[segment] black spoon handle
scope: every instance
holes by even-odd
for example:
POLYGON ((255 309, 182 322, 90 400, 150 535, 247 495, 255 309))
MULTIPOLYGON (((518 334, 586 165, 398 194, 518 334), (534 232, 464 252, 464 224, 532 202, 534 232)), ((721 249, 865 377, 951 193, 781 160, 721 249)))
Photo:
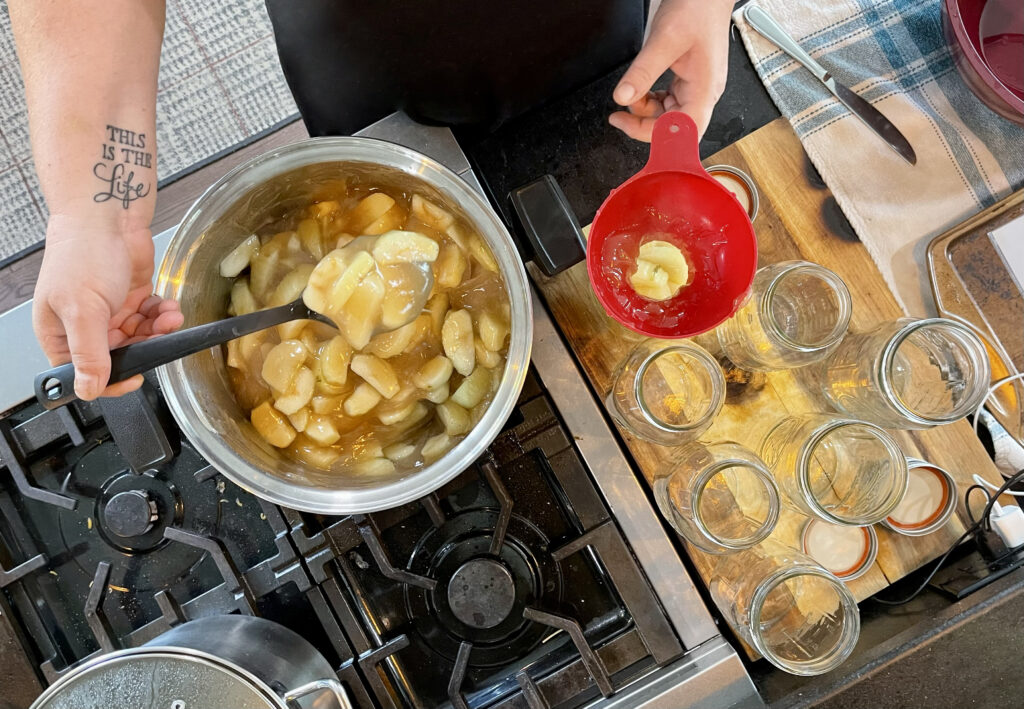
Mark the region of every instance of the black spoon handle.
MULTIPOLYGON (((284 305, 229 318, 163 335, 112 350, 110 383, 115 383, 192 354, 260 330, 293 320, 307 318, 319 318, 300 299, 284 305)), ((77 399, 74 389, 75 370, 73 364, 67 363, 38 374, 33 382, 36 399, 47 409, 54 409, 77 399)))

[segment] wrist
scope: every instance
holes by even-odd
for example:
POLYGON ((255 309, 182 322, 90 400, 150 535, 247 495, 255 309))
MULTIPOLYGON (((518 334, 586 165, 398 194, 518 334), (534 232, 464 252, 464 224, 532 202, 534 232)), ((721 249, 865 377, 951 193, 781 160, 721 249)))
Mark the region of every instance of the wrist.
POLYGON ((116 213, 112 210, 96 209, 94 204, 91 209, 51 212, 47 223, 46 238, 49 243, 97 235, 122 238, 144 232, 148 235, 150 231, 151 215, 116 213))
POLYGON ((52 138, 35 146, 37 155, 37 170, 45 197, 54 221, 67 223, 79 228, 83 226, 120 232, 147 229, 152 219, 156 200, 156 152, 151 130, 144 132, 122 128, 118 125, 131 125, 141 129, 147 126, 145 122, 122 120, 101 127, 94 117, 83 122, 88 126, 77 133, 60 136, 59 143, 52 138))

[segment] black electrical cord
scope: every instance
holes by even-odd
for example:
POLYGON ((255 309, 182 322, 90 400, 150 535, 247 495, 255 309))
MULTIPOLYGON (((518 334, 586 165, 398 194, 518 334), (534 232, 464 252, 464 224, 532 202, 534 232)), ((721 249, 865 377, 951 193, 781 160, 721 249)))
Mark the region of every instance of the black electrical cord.
POLYGON ((971 522, 972 526, 978 523, 974 516, 970 506, 970 498, 972 491, 979 490, 986 495, 986 501, 991 500, 991 495, 986 487, 978 484, 974 484, 967 489, 965 493, 965 507, 967 515, 971 522))
POLYGON ((897 606, 910 602, 926 589, 929 583, 955 549, 970 536, 976 533, 987 521, 991 511, 999 496, 1016 483, 1024 480, 1024 470, 1021 470, 1006 480, 1003 484, 990 498, 984 509, 980 518, 972 523, 968 528, 937 561, 934 567, 922 582, 910 595, 898 600, 887 600, 875 596, 874 600, 882 605, 897 606))

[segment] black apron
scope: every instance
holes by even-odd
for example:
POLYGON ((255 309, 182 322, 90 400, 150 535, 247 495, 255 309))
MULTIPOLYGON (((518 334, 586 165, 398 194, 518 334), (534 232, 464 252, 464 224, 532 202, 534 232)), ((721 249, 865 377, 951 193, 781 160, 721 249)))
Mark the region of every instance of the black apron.
POLYGON ((285 76, 311 135, 349 134, 400 108, 420 122, 493 128, 509 118, 604 75, 634 57, 641 44, 647 3, 640 0, 297 0, 266 0, 285 76))

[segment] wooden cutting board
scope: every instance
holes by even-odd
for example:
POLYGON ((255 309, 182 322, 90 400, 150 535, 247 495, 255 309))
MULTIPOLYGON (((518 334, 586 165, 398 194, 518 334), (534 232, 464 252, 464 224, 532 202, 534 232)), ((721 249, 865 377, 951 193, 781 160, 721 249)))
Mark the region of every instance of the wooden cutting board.
MULTIPOLYGON (((753 224, 759 241, 759 265, 790 259, 801 259, 821 264, 837 272, 849 286, 853 302, 852 331, 862 331, 879 322, 903 316, 902 312, 869 255, 841 215, 834 198, 813 169, 787 121, 778 119, 704 161, 705 165, 728 164, 750 173, 760 190, 760 211, 753 224)), ((893 433, 906 454, 930 461, 951 472, 960 486, 958 513, 941 529, 926 537, 903 537, 878 527, 879 555, 872 569, 848 585, 860 601, 942 554, 966 528, 962 496, 975 472, 998 484, 1003 481, 966 421, 926 431, 893 433)), ((551 279, 543 275, 531 262, 530 272, 602 401, 610 389, 613 370, 641 338, 607 317, 591 290, 583 262, 551 279)), ((757 375, 747 384, 731 385, 722 413, 702 439, 707 441, 732 439, 756 450, 765 434, 779 419, 791 413, 828 410, 823 400, 809 391, 797 370, 757 375)), ((652 445, 620 430, 640 470, 649 482, 668 469, 672 449, 652 445)), ((798 546, 798 531, 805 518, 793 511, 785 511, 773 536, 793 546, 798 546)), ((687 546, 696 567, 706 582, 714 572, 717 558, 687 546)))

